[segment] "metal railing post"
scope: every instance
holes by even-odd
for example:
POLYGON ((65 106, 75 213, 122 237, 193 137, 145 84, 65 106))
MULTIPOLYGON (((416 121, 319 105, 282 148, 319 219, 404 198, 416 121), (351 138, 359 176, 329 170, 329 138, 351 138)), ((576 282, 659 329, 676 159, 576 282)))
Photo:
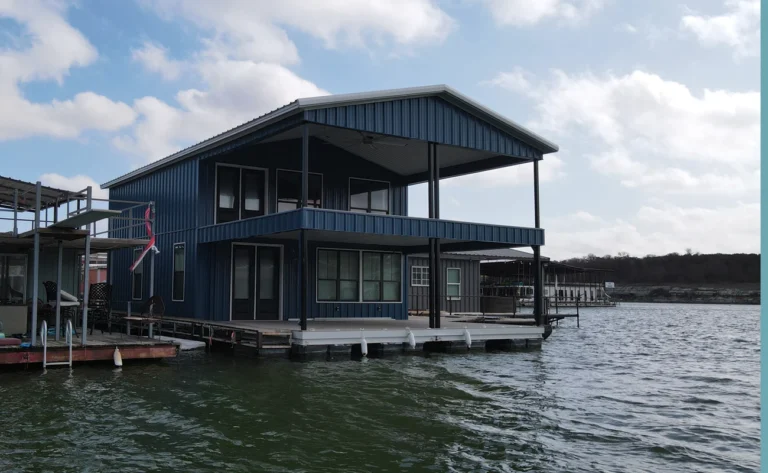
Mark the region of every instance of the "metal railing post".
POLYGON ((41 199, 41 183, 39 180, 36 184, 35 209, 35 228, 34 239, 33 262, 33 278, 32 311, 31 345, 36 345, 37 337, 37 330, 39 278, 40 235, 39 234, 40 207, 41 199))

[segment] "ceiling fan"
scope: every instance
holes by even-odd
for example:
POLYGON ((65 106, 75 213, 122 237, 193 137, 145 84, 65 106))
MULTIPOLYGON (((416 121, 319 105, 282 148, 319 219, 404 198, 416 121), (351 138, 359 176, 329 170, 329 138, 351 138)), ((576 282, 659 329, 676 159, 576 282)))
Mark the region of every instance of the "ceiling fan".
MULTIPOLYGON (((364 132, 358 132, 360 135, 360 139, 344 140, 341 141, 342 146, 350 146, 362 144, 378 150, 377 146, 389 146, 404 147, 408 145, 408 143, 400 141, 390 141, 386 138, 363 133, 364 132)), ((331 138, 327 135, 324 140, 330 144, 332 143, 331 138)))

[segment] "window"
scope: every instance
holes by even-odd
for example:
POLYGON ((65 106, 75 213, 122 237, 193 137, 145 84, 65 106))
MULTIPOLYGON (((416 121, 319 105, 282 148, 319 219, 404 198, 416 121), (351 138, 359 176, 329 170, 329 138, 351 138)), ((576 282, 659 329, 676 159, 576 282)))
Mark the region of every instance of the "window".
POLYGON ((446 295, 449 300, 459 300, 461 297, 461 275, 460 268, 447 268, 446 273, 446 295))
POLYGON ((429 266, 413 266, 411 273, 411 286, 429 286, 429 266))
MULTIPOLYGON (((277 212, 289 211, 299 208, 299 203, 301 196, 301 172, 286 170, 277 170, 277 212)), ((307 207, 321 208, 322 190, 322 174, 309 173, 308 180, 308 196, 307 207)))
POLYGON ((359 252, 355 251, 327 250, 319 250, 317 256, 317 282, 318 301, 359 301, 359 252))
MULTIPOLYGON (((142 260, 136 267, 133 272, 132 277, 132 300, 141 300, 143 297, 143 270, 144 260, 142 260)), ((142 248, 135 248, 133 251, 133 260, 134 262, 138 259, 141 254, 143 250, 142 248)))
POLYGON ((172 292, 172 301, 184 301, 185 277, 185 243, 179 243, 173 245, 173 269, 172 292))
POLYGON ((367 302, 376 301, 396 302, 401 300, 401 286, 400 281, 401 255, 393 253, 363 252, 363 301, 367 302))
POLYGON ((350 178, 350 200, 349 207, 350 211, 361 213, 389 214, 389 182, 377 181, 353 178, 350 178))
POLYGON ((0 255, 0 303, 7 304, 23 304, 25 300, 27 281, 26 277, 27 265, 26 255, 0 255))
POLYGON ((261 169, 220 165, 216 166, 216 180, 217 198, 216 209, 216 223, 222 223, 264 215, 266 211, 266 171, 261 169))

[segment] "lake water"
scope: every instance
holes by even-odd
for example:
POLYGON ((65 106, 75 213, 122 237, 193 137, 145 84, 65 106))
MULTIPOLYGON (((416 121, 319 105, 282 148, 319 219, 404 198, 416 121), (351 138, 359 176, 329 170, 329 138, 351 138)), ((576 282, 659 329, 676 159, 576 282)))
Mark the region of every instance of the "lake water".
POLYGON ((65 369, 0 374, 0 410, 4 422, 0 436, 0 471, 183 472, 201 471, 232 472, 536 471, 549 472, 753 472, 759 470, 759 341, 759 307, 629 304, 613 309, 583 310, 580 330, 571 321, 557 328, 540 350, 491 354, 403 356, 363 361, 306 362, 264 361, 188 352, 171 362, 129 366, 117 371, 107 367, 76 367, 71 374, 65 369))

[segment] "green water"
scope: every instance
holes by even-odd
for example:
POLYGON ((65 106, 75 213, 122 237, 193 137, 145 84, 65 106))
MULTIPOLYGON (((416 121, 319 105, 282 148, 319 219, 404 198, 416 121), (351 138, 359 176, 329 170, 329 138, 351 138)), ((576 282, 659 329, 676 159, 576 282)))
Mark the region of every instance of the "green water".
POLYGON ((695 472, 757 472, 759 464, 759 307, 628 304, 615 309, 591 309, 583 315, 580 330, 569 324, 556 330, 541 350, 492 354, 402 356, 362 361, 263 361, 186 352, 171 362, 124 366, 121 371, 106 366, 9 373, 0 374, 0 410, 4 419, 0 444, 0 471, 101 472, 171 471, 378 472, 390 471, 695 472))

